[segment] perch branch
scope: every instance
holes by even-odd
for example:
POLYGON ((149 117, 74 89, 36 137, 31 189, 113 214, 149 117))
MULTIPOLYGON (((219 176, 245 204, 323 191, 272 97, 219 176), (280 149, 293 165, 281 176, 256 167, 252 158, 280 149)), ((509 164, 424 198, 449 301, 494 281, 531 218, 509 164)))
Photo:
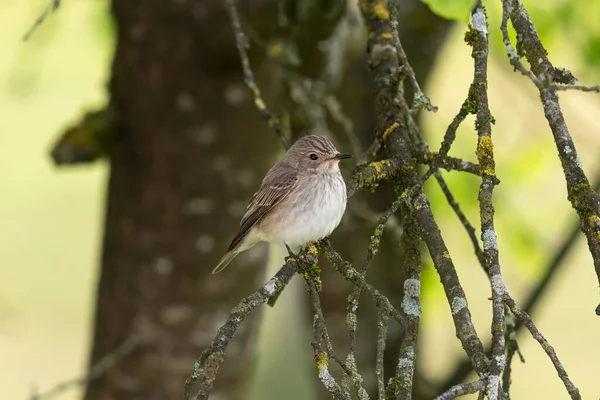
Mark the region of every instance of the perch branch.
POLYGON ((286 285, 302 265, 310 266, 316 264, 318 254, 316 248, 312 245, 296 259, 288 259, 281 269, 262 287, 256 292, 243 299, 232 311, 228 319, 219 329, 212 343, 201 355, 195 363, 193 372, 185 384, 183 398, 187 400, 191 398, 193 390, 198 380, 200 380, 200 387, 196 396, 197 400, 208 399, 218 372, 220 365, 223 361, 226 348, 246 316, 262 304, 266 303, 275 293, 277 287, 286 285))

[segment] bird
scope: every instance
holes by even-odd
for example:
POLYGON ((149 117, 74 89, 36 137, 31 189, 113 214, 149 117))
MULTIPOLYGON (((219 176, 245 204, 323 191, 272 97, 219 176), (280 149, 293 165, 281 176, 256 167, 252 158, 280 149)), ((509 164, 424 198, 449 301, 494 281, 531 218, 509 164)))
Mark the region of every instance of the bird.
POLYGON ((274 164, 265 176, 257 192, 253 195, 241 220, 239 230, 232 240, 226 252, 213 270, 213 274, 220 272, 240 253, 249 249, 261 242, 284 244, 290 256, 295 256, 294 251, 298 251, 308 243, 319 240, 331 234, 339 224, 346 209, 347 197, 346 186, 339 168, 339 161, 353 157, 352 155, 338 152, 333 143, 325 137, 317 135, 307 135, 301 137, 289 148, 284 157, 274 164))

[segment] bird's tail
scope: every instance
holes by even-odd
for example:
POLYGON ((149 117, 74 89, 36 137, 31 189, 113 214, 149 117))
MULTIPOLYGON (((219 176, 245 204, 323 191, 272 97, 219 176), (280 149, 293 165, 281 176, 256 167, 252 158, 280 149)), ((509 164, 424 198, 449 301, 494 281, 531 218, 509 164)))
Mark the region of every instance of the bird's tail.
POLYGON ((216 274, 216 273, 220 272, 227 267, 227 266, 239 253, 239 249, 233 249, 229 251, 225 253, 225 254, 220 260, 217 266, 213 269, 212 274, 216 274))

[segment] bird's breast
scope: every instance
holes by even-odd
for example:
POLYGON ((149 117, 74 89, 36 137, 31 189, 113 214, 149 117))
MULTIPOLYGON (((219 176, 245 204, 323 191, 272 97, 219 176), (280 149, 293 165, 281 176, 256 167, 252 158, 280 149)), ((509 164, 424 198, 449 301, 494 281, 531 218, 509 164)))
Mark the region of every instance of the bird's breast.
POLYGON ((286 210, 282 210, 280 221, 280 240, 291 246, 300 246, 312 241, 317 240, 329 235, 339 224, 345 211, 347 198, 345 184, 341 175, 337 174, 315 175, 303 179, 294 200, 289 202, 286 210))

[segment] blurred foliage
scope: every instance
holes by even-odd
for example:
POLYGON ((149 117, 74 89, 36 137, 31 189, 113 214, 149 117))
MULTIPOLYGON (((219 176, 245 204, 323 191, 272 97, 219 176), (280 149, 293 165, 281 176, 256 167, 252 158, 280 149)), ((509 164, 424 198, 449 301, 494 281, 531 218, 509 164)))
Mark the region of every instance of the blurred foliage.
MULTIPOLYGON (((546 1, 527 0, 522 1, 530 14, 540 37, 550 53, 568 53, 588 68, 597 68, 600 64, 600 26, 598 22, 600 14, 600 2, 596 1, 586 2, 582 1, 550 0, 546 1)), ((445 18, 450 19, 463 23, 469 21, 471 8, 474 4, 474 0, 422 0, 435 13, 445 18)), ((496 56, 500 54, 504 57, 505 51, 499 30, 502 13, 502 3, 498 1, 484 1, 484 5, 487 9, 489 30, 492 49, 496 56)), ((595 75, 586 69, 574 71, 576 77, 583 79, 590 79, 595 75)), ((511 27, 510 32, 514 44, 515 34, 511 27)))
POLYGON ((444 18, 464 22, 465 22, 469 19, 470 11, 474 3, 474 0, 421 0, 428 5, 431 11, 444 18))
POLYGON ((107 156, 114 139, 114 131, 112 121, 111 113, 108 109, 104 109, 89 111, 85 113, 81 120, 66 129, 52 149, 51 155, 56 165, 65 165, 92 162, 100 158, 107 156))

